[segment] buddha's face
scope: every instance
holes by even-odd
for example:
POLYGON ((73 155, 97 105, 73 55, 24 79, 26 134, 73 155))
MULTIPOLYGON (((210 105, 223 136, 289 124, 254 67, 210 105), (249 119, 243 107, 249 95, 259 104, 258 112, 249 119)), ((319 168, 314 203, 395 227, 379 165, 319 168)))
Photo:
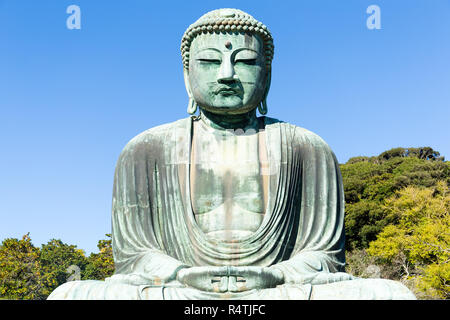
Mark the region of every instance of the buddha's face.
POLYGON ((265 66, 265 59, 262 41, 258 36, 240 33, 199 34, 193 41, 190 48, 190 56, 188 82, 194 99, 201 108, 216 114, 239 114, 248 112, 256 108, 261 102, 264 97, 267 77, 265 66))

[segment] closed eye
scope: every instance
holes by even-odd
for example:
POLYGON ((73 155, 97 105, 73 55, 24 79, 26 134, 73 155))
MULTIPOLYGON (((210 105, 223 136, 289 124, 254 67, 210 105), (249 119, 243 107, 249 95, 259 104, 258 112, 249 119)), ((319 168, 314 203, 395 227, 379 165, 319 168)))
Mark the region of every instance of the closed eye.
POLYGON ((247 65, 255 65, 257 61, 257 59, 238 59, 234 62, 237 63, 243 63, 247 65))
POLYGON ((221 64, 221 61, 217 59, 197 59, 197 61, 199 61, 201 63, 206 63, 217 64, 221 64))

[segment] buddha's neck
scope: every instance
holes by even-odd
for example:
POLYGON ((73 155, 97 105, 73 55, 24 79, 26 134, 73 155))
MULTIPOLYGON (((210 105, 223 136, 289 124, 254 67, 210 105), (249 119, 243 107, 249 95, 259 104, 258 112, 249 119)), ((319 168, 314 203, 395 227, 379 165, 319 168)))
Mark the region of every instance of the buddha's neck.
POLYGON ((223 130, 232 129, 245 129, 250 127, 255 129, 258 125, 256 113, 256 109, 253 110, 247 113, 235 115, 228 115, 216 114, 200 109, 200 118, 206 125, 215 129, 223 130))

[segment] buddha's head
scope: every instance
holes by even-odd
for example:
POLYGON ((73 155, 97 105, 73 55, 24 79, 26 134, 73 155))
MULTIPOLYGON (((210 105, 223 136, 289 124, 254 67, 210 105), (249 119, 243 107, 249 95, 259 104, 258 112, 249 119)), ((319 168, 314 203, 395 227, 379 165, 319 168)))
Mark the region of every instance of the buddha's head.
POLYGON ((182 39, 181 47, 184 69, 184 77, 189 99, 188 113, 194 114, 198 107, 211 113, 226 115, 235 115, 247 113, 258 108, 261 114, 267 113, 266 98, 269 90, 271 77, 271 63, 273 56, 273 39, 267 27, 246 13, 236 9, 218 9, 204 15, 187 29, 182 39))

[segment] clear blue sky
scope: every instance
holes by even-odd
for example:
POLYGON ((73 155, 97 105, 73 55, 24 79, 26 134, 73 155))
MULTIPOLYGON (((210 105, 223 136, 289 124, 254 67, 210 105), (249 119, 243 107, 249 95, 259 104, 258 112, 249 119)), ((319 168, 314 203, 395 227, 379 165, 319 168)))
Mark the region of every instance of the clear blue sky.
POLYGON ((269 115, 306 128, 322 136, 335 152, 341 164, 356 155, 372 156, 394 147, 431 146, 450 159, 450 0, 407 0, 385 1, 378 0, 210 1, 176 1, 0 0, 0 241, 8 237, 18 238, 29 232, 34 244, 40 245, 55 237, 89 252, 96 251, 97 241, 110 231, 110 211, 114 168, 120 151, 131 138, 148 128, 186 117, 187 98, 184 87, 179 49, 181 36, 187 27, 207 11, 224 7, 236 7, 248 12, 268 26, 276 40, 271 90, 268 99, 269 115), (76 3, 81 9, 81 30, 68 30, 66 7, 76 3), (381 30, 368 30, 366 8, 373 3, 381 8, 381 30))

